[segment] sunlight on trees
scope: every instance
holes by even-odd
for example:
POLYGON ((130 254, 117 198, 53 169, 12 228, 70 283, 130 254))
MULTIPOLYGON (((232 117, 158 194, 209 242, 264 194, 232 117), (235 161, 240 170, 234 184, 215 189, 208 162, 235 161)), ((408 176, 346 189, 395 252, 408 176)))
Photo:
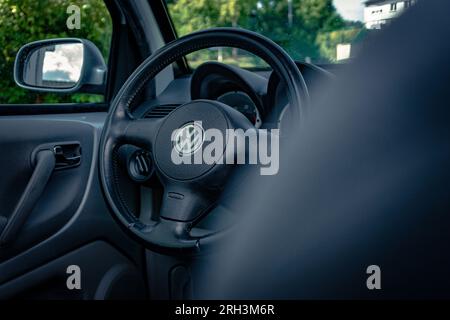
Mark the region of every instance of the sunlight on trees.
MULTIPOLYGON (((340 43, 351 43, 364 28, 361 22, 345 21, 339 14, 333 5, 333 0, 203 0, 167 0, 170 13, 179 36, 207 28, 216 27, 239 27, 255 31, 267 36, 285 48, 295 60, 311 60, 317 62, 336 62, 336 46, 340 43)), ((224 61, 246 67, 261 67, 265 65, 256 58, 240 51, 239 59, 235 58, 230 50, 225 50, 222 54, 224 61)), ((202 52, 190 55, 189 60, 194 67, 206 60, 217 60, 218 51, 202 50, 202 52)))

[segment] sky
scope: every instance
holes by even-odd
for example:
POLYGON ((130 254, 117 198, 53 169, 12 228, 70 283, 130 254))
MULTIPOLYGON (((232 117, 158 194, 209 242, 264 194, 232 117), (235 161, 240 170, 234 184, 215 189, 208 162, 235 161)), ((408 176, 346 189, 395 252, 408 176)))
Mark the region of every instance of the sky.
POLYGON ((345 19, 352 20, 357 20, 362 21, 363 19, 363 9, 364 7, 363 2, 366 0, 333 0, 334 4, 338 11, 345 19))

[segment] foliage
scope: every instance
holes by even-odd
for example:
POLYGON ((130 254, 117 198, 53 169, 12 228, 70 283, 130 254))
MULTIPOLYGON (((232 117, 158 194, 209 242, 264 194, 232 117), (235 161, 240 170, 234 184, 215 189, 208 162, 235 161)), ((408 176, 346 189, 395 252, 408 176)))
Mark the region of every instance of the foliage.
MULTIPOLYGON (((167 0, 170 12, 179 35, 184 35, 197 30, 213 27, 236 26, 256 31, 267 36, 285 48, 294 59, 303 60, 308 58, 314 61, 333 62, 336 57, 336 45, 341 41, 352 42, 356 36, 363 27, 361 23, 346 21, 340 16, 333 4, 333 0, 192 0, 167 0), (289 20, 289 1, 291 5, 292 18, 289 20)), ((191 55, 190 61, 194 66, 202 61, 217 58, 217 49, 214 53, 210 50, 191 55)), ((232 58, 226 50, 224 60, 231 62, 232 58)), ((241 54, 239 59, 233 62, 237 64, 246 54, 241 54)), ((261 66, 261 62, 256 62, 254 66, 261 66)))
POLYGON ((322 56, 327 57, 330 61, 335 62, 337 54, 336 53, 336 49, 338 44, 350 43, 354 41, 358 36, 361 32, 361 29, 354 27, 351 28, 343 29, 328 32, 320 33, 317 36, 316 43, 322 56))
POLYGON ((69 95, 39 94, 24 90, 16 86, 13 80, 13 67, 16 54, 21 46, 32 41, 61 37, 75 37, 88 39, 94 42, 101 50, 106 59, 108 56, 111 38, 112 24, 109 14, 102 0, 0 0, 0 94, 0 104, 11 103, 33 103, 82 102, 102 102, 103 96, 80 94, 69 95), (69 16, 66 12, 67 7, 72 4, 79 6, 81 10, 81 30, 67 30, 66 21, 69 16))

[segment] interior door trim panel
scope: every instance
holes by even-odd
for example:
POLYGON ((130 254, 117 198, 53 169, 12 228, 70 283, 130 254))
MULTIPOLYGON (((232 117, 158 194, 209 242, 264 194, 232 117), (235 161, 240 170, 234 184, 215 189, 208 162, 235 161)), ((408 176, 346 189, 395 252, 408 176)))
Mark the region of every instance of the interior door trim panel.
POLYGON ((45 299, 95 299, 99 300, 110 299, 130 299, 142 297, 145 293, 145 282, 136 265, 108 243, 103 241, 94 241, 57 258, 5 284, 0 287, 0 298, 4 298, 43 299, 42 292, 45 292, 45 299), (68 290, 66 286, 67 272, 67 266, 79 266, 81 273, 81 290, 68 290), (41 285, 46 290, 40 290, 41 285))
POLYGON ((9 218, 5 227, 0 230, 0 247, 6 246, 11 241, 13 241, 32 210, 41 197, 49 181, 53 171, 55 168, 55 156, 52 150, 45 149, 43 150, 39 150, 35 155, 36 161, 35 159, 36 164, 30 179, 18 202, 9 218))
POLYGON ((142 268, 141 264, 144 259, 143 249, 130 240, 114 221, 106 205, 99 185, 97 163, 99 137, 107 112, 92 113, 21 116, 0 116, 0 151, 0 167, 2 178, 0 182, 0 216, 8 217, 16 205, 29 180, 33 170, 33 161, 29 161, 35 149, 47 145, 79 142, 82 152, 82 161, 76 166, 61 170, 54 169, 42 195, 33 208, 14 240, 0 248, 0 298, 10 282, 48 264, 48 263, 84 246, 100 239, 108 242, 112 248, 142 268))

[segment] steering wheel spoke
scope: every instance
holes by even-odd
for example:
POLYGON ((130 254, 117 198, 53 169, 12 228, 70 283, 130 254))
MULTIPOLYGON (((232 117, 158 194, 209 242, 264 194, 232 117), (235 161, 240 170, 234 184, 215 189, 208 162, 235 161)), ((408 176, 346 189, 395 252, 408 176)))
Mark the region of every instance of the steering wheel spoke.
POLYGON ((157 133, 162 121, 161 119, 128 119, 126 125, 124 132, 120 138, 121 142, 125 144, 131 144, 151 151, 157 133))
POLYGON ((192 237, 190 234, 189 225, 188 223, 175 221, 164 219, 160 219, 158 222, 141 230, 143 238, 149 243, 153 245, 156 250, 176 250, 180 252, 194 252, 199 250, 199 241, 202 237, 192 237))

